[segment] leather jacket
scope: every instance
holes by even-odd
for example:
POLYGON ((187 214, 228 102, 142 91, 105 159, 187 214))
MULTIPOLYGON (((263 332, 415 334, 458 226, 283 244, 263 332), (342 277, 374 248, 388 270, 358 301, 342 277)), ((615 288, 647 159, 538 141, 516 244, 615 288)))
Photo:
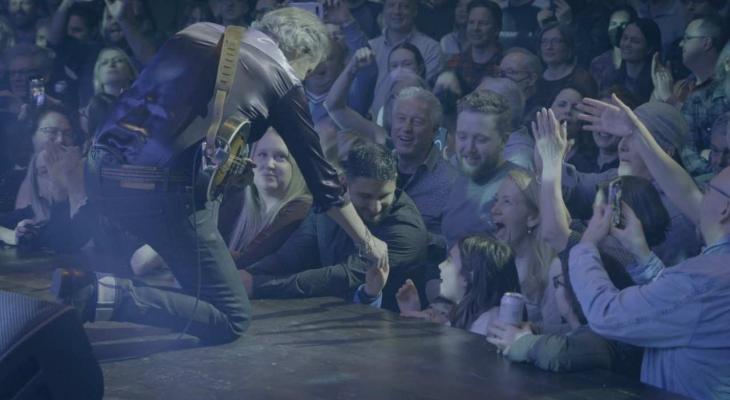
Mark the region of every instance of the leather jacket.
MULTIPOLYGON (((195 167, 199 144, 205 136, 209 125, 219 53, 217 46, 225 27, 210 23, 197 23, 176 34, 164 44, 130 89, 122 94, 116 106, 95 136, 94 146, 113 153, 123 164, 164 167, 184 173, 195 167)), ((247 29, 241 46, 237 73, 224 108, 224 118, 236 111, 249 118, 251 125, 248 143, 259 140, 270 126, 277 130, 297 163, 313 196, 315 210, 320 211, 344 204, 343 191, 334 168, 326 161, 321 148, 318 135, 314 129, 302 84, 273 40, 259 30, 247 29)))

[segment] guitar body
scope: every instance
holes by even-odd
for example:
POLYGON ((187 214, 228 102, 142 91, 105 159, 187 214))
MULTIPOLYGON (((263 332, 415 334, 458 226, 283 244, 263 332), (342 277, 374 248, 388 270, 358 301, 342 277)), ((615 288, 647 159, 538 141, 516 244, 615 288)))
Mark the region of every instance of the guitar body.
POLYGON ((214 199, 222 194, 226 185, 233 183, 243 183, 250 166, 246 160, 248 149, 247 140, 251 125, 249 120, 239 115, 235 115, 226 119, 221 126, 216 137, 218 151, 214 156, 214 160, 204 159, 204 169, 210 172, 206 192, 208 200, 214 199))

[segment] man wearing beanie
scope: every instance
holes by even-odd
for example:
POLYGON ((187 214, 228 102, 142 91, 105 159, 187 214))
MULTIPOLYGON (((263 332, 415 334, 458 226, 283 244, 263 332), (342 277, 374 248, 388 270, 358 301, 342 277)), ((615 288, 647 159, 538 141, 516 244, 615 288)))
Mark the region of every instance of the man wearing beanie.
MULTIPOLYGON (((586 217, 590 215, 590 210, 598 185, 609 181, 618 176, 637 176, 654 181, 648 169, 637 152, 633 137, 627 137, 619 141, 619 168, 599 173, 580 173, 570 164, 565 165, 563 177, 563 189, 565 201, 572 215, 586 217)), ((681 114, 675 107, 663 102, 648 102, 634 109, 637 117, 645 124, 655 140, 668 156, 679 161, 679 151, 684 145, 688 136, 688 127, 681 114)), ((700 249, 700 241, 695 231, 695 226, 663 192, 658 186, 662 201, 670 216, 671 222, 665 242, 655 249, 658 257, 668 265, 672 265, 698 253, 700 249)))

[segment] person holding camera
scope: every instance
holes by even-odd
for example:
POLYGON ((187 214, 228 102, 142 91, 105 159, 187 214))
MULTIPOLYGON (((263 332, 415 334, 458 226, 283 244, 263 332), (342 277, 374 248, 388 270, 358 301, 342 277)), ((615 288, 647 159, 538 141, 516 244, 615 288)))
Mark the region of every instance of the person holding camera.
POLYGON ((622 213, 626 218, 623 229, 611 223, 612 210, 598 201, 594 207, 594 214, 580 243, 571 250, 569 263, 571 281, 591 328, 602 336, 646 348, 642 366, 641 377, 643 382, 694 398, 724 398, 730 395, 730 340, 726 330, 730 323, 730 193, 730 169, 726 168, 708 183, 703 194, 689 174, 662 149, 645 125, 634 112, 614 96, 611 104, 587 98, 581 107, 581 119, 588 121, 587 130, 602 131, 632 139, 642 160, 661 189, 698 226, 707 245, 698 256, 687 259, 671 268, 665 269, 648 248, 641 224, 631 217, 630 209, 622 204, 622 213), (609 281, 597 255, 596 244, 611 231, 634 255, 643 267, 641 285, 619 290, 609 281))

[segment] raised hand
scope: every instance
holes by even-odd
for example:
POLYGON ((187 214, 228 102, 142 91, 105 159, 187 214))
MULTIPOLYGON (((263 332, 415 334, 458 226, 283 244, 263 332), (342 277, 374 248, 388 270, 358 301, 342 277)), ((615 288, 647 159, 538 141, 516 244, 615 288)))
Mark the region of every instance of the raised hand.
POLYGON ((651 74, 654 87, 653 97, 656 99, 663 102, 667 101, 671 98, 674 84, 673 78, 669 66, 664 66, 659 59, 658 51, 652 58, 651 74))
POLYGON ((396 294, 396 298, 399 309, 405 317, 409 313, 421 311, 421 304, 417 289, 414 283, 411 279, 407 279, 405 283, 401 287, 396 294))
POLYGON ((354 20, 354 19, 347 5, 345 0, 323 0, 322 3, 324 10, 324 22, 336 25, 344 25, 354 20))
POLYGON ((568 149, 568 145, 567 132, 565 123, 561 124, 554 115, 553 111, 543 108, 536 114, 536 120, 532 122, 532 129, 535 140, 535 147, 540 157, 543 167, 550 166, 559 168, 562 164, 563 160, 568 149))
POLYGON ((350 65, 354 72, 359 70, 362 68, 371 64, 375 61, 375 55, 371 48, 367 47, 362 47, 355 52, 350 61, 350 65))
POLYGON ((623 137, 629 136, 634 133, 638 119, 631 109, 627 106, 614 94, 612 98, 611 104, 598 100, 590 98, 584 98, 582 102, 576 108, 582 112, 578 115, 578 119, 587 122, 582 128, 592 132, 601 132, 623 137))
POLYGON ((110 15, 114 20, 118 22, 125 19, 129 9, 130 10, 129 6, 130 0, 105 0, 108 11, 110 15))
POLYGON ((554 0, 555 10, 555 15, 557 19, 560 23, 567 24, 571 24, 573 16, 571 7, 566 0, 554 0))

